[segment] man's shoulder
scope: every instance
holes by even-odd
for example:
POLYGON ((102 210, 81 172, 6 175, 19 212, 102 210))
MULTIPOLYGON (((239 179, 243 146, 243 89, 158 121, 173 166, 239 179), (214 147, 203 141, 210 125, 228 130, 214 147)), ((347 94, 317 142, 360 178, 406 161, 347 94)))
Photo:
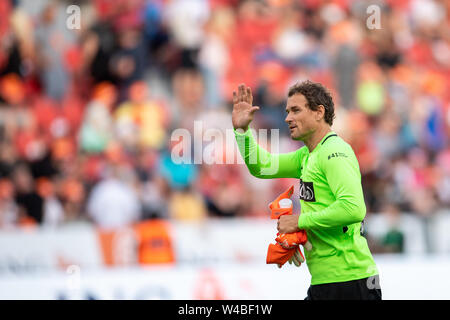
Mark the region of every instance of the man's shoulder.
POLYGON ((354 157, 354 152, 350 144, 343 139, 343 138, 338 135, 331 137, 325 141, 320 150, 320 157, 323 159, 329 160, 333 158, 345 158, 354 157))
POLYGON ((296 152, 304 154, 302 153, 308 153, 309 151, 306 145, 305 145, 301 147, 296 150, 296 152))

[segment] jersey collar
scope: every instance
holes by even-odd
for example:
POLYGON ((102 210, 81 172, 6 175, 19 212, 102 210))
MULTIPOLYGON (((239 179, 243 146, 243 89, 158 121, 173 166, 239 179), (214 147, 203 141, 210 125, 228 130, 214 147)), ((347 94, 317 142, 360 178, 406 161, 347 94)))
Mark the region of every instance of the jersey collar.
POLYGON ((336 132, 332 131, 331 131, 327 133, 321 140, 317 145, 312 151, 312 152, 309 153, 311 153, 317 150, 321 148, 320 147, 328 140, 328 138, 335 136, 337 136, 336 132))

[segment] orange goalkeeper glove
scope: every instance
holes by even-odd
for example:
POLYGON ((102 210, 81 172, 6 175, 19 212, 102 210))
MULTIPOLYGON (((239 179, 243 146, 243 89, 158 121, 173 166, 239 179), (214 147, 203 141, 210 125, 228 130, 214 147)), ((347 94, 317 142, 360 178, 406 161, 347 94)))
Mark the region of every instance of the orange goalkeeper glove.
MULTIPOLYGON (((275 239, 278 244, 285 249, 289 250, 291 255, 288 261, 290 265, 293 263, 299 268, 305 260, 304 256, 300 249, 300 245, 304 245, 309 244, 306 233, 303 229, 299 232, 288 234, 281 234, 277 233, 277 238, 275 239)), ((282 265, 277 265, 281 268, 282 265)))
MULTIPOLYGON (((307 235, 305 230, 300 230, 299 232, 287 234, 281 234, 277 233, 276 244, 269 244, 266 261, 267 264, 276 264, 281 268, 288 260, 290 264, 294 263, 296 266, 300 266, 305 260, 305 259, 299 247, 300 244, 304 246, 306 250, 311 250, 311 245, 307 239, 307 235)), ((280 216, 292 214, 292 202, 288 201, 286 204, 286 199, 288 199, 292 196, 294 189, 293 185, 277 197, 274 201, 269 204, 269 208, 271 211, 271 219, 279 219, 280 216)))
POLYGON ((284 234, 277 233, 276 242, 281 245, 284 249, 292 249, 298 247, 301 243, 302 245, 306 244, 307 240, 307 236, 305 231, 303 230, 294 233, 284 234))

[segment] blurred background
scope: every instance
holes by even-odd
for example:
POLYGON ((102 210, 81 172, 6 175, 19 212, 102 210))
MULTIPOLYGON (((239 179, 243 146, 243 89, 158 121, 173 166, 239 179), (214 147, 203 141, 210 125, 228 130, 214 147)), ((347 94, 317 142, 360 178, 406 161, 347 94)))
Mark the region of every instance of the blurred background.
POLYGON ((216 151, 201 134, 210 128, 225 133, 231 126, 231 95, 240 82, 252 87, 255 105, 261 106, 252 125, 254 129, 280 129, 280 152, 290 152, 303 145, 289 139, 284 113, 287 90, 294 83, 308 79, 324 84, 333 94, 337 113, 333 129, 352 145, 359 161, 367 209, 365 233, 379 269, 385 299, 448 299, 450 256, 450 150, 450 1, 428 0, 375 1, 325 0, 94 0, 90 1, 0 0, 0 278, 0 299, 304 299, 310 278, 306 265, 301 267, 264 265, 268 245, 275 237, 276 223, 269 220, 268 203, 293 183, 298 198, 298 182, 294 179, 259 180, 251 176, 241 161, 233 138, 216 151), (171 139, 173 131, 182 128, 194 136, 190 148, 210 149, 216 161, 234 153, 235 164, 177 163, 170 156, 176 145, 171 139), (194 121, 201 121, 203 131, 196 135, 194 121), (379 9, 377 17, 367 9, 373 4, 379 9))

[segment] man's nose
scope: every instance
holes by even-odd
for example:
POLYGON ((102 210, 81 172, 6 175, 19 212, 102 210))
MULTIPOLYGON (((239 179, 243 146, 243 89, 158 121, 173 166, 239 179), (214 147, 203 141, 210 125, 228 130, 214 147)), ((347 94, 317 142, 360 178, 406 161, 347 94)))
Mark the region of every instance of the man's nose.
POLYGON ((290 121, 291 122, 292 121, 289 115, 287 115, 285 119, 285 121, 288 125, 290 121))

